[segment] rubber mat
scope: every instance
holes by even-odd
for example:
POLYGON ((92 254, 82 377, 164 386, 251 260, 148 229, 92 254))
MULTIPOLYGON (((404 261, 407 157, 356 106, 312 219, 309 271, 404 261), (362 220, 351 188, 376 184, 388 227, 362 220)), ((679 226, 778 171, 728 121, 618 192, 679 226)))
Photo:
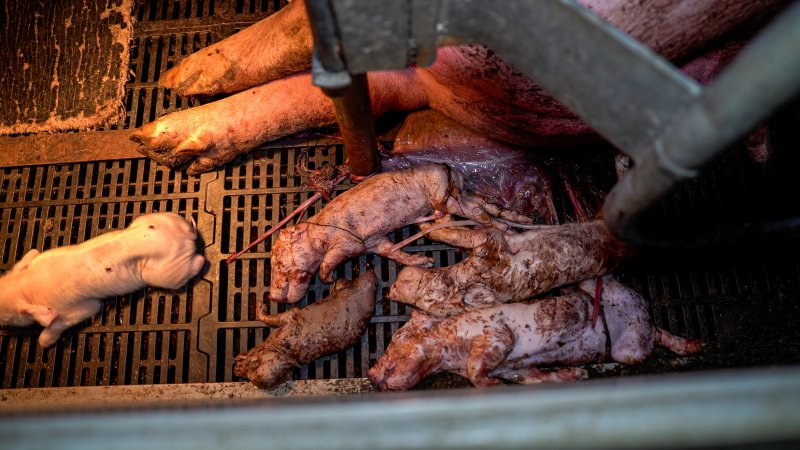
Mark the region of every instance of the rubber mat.
POLYGON ((8 0, 0 12, 0 58, 5 68, 0 75, 0 89, 4 94, 0 103, 0 135, 97 128, 114 124, 125 116, 122 104, 128 72, 129 46, 131 37, 133 0, 108 0, 79 3, 69 0, 57 0, 45 2, 16 1, 8 0))
MULTIPOLYGON (((7 270, 30 248, 44 249, 81 242, 101 233, 126 226, 137 215, 153 211, 173 211, 197 222, 204 254, 210 263, 201 276, 179 292, 149 288, 106 301, 100 315, 66 332, 53 348, 42 349, 35 343, 40 328, 0 329, 0 388, 101 385, 121 385, 232 381, 233 358, 261 342, 270 331, 254 318, 256 309, 268 297, 270 241, 264 242, 228 267, 225 258, 268 229, 313 193, 304 190, 294 163, 305 154, 310 168, 343 163, 342 147, 334 144, 304 144, 261 149, 214 172, 195 177, 167 169, 144 158, 56 165, 34 165, 0 169, 0 269, 7 270)), ((694 250, 644 251, 618 275, 646 297, 656 324, 676 334, 703 339, 707 344, 701 356, 683 358, 659 349, 645 365, 629 367, 606 363, 589 367, 594 376, 794 363, 800 362, 800 267, 796 255, 800 246, 793 242, 749 243, 694 250)), ((188 105, 188 101, 156 86, 158 75, 184 56, 212 43, 277 10, 281 2, 217 1, 139 1, 135 10, 137 25, 130 65, 135 75, 127 85, 125 128, 133 128, 188 105)), ((798 203, 785 198, 797 190, 799 164, 779 164, 775 170, 756 166, 738 150, 722 158, 699 179, 687 184, 657 207, 656 215, 683 224, 697 217, 732 220, 800 213, 798 203)), ((408 319, 409 307, 387 300, 386 295, 401 266, 372 254, 345 262, 335 276, 352 278, 354 273, 373 269, 379 279, 379 303, 367 332, 354 347, 295 369, 294 379, 360 378, 383 352, 395 331, 408 319)), ((777 138, 776 146, 788 160, 800 147, 795 131, 799 108, 788 109, 770 126, 777 138)), ((433 257, 438 267, 455 264, 465 255, 447 246, 421 239, 408 249, 433 257)), ((316 278, 300 307, 324 297, 330 289, 316 278)), ((389 236, 396 242, 417 230, 406 228, 389 236)), ((270 313, 282 312, 286 305, 270 304, 270 313)), ((316 204, 308 214, 317 212, 322 204, 316 204)), ((435 379, 426 386, 443 386, 435 379)))

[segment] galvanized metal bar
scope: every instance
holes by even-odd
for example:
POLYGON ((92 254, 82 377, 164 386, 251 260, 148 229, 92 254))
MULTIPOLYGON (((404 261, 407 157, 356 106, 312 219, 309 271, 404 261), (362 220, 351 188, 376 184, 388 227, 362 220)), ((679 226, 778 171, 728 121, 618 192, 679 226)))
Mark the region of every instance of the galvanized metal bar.
POLYGON ((649 239, 636 229, 637 220, 648 207, 672 189, 677 181, 695 176, 700 168, 800 91, 800 3, 796 2, 754 40, 697 100, 663 117, 672 119, 657 131, 642 157, 611 191, 606 199, 603 210, 603 216, 614 234, 630 243, 648 243, 649 239))
POLYGON ((326 71, 337 72, 346 70, 345 64, 340 53, 335 18, 329 0, 306 0, 306 9, 309 19, 314 40, 314 47, 315 57, 317 57, 326 71))
POLYGON ((357 46, 341 47, 342 53, 347 65, 347 69, 352 73, 364 73, 370 70, 394 70, 405 69, 412 62, 409 58, 408 40, 410 35, 408 1, 340 0, 330 0, 337 22, 339 38, 344 42, 357 42, 357 46))
POLYGON ((509 448, 611 448, 615 449, 753 447, 766 444, 800 443, 800 367, 637 377, 549 386, 414 392, 410 393, 354 396, 341 401, 276 399, 243 405, 229 400, 192 408, 184 403, 174 403, 174 408, 105 410, 59 414, 14 414, 0 420, 0 438, 5 448, 24 449, 59 448, 103 449, 108 448, 234 449, 277 448, 286 450, 321 447, 331 450, 436 448, 445 449, 509 448))

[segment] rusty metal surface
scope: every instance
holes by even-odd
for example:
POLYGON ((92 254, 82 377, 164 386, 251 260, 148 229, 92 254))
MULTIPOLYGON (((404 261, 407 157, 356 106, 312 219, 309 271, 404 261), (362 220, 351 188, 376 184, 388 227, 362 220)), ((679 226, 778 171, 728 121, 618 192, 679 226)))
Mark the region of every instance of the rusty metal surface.
POLYGON ((368 176, 377 172, 380 167, 378 157, 376 135, 370 101, 366 74, 352 75, 352 83, 345 89, 335 92, 324 89, 325 93, 332 97, 337 121, 344 144, 344 149, 351 172, 359 176, 368 176))
POLYGON ((93 161, 139 158, 143 155, 137 151, 137 145, 128 139, 129 130, 115 130, 111 131, 82 132, 51 134, 37 134, 11 137, 5 136, 0 136, 0 167, 7 167, 49 164, 58 164, 93 161))
POLYGON ((224 400, 225 401, 252 400, 299 397, 325 397, 375 392, 367 378, 348 378, 346 379, 306 380, 291 381, 269 390, 260 389, 246 382, 194 383, 174 385, 136 385, 54 388, 0 389, 0 412, 7 414, 13 412, 63 410, 65 403, 72 408, 125 407, 151 405, 171 405, 224 400))

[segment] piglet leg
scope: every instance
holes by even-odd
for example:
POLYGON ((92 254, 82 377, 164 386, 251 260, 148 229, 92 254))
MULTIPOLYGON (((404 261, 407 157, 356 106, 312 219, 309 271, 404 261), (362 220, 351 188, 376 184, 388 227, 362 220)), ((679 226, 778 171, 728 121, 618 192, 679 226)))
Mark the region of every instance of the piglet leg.
POLYGON ((45 327, 49 326, 57 317, 58 315, 57 311, 42 305, 37 305, 25 304, 20 310, 21 314, 26 314, 32 317, 36 322, 45 327))
POLYGON ((36 258, 41 252, 35 249, 32 249, 23 256, 23 258, 18 261, 13 267, 11 271, 23 271, 27 269, 35 257, 36 258))
POLYGON ((266 309, 265 311, 266 305, 262 305, 262 307, 257 310, 257 319, 263 322, 266 326, 277 328, 286 325, 288 322, 288 320, 285 313, 274 315, 270 315, 266 309))
POLYGON ((55 343, 64 331, 86 319, 95 315, 100 309, 102 304, 100 300, 96 299, 88 299, 71 307, 68 312, 59 316, 42 331, 37 342, 44 348, 49 347, 55 343))
POLYGON ((656 340, 656 344, 667 348, 673 352, 680 355, 685 356, 696 354, 702 350, 704 344, 701 340, 685 338, 673 335, 665 330, 657 327, 656 340))
MULTIPOLYGON (((493 217, 504 219, 513 222, 527 225, 533 223, 532 219, 525 215, 515 211, 502 208, 479 197, 475 197, 469 196, 470 202, 473 203, 493 217)), ((461 195, 464 196, 463 192, 461 195)))
MULTIPOLYGON (((431 231, 427 235, 430 239, 456 247, 466 249, 473 249, 481 245, 485 244, 488 239, 488 232, 484 229, 472 229, 464 227, 449 227, 447 228, 431 231)), ((447 215, 436 222, 446 222, 452 220, 452 215, 447 215)), ((420 227, 422 230, 426 230, 432 226, 431 224, 421 224, 420 227)))
POLYGON ((433 267, 433 259, 424 255, 416 254, 410 254, 398 249, 398 250, 391 251, 395 244, 386 237, 382 235, 377 245, 370 249, 371 252, 385 256, 388 258, 407 266, 424 267, 433 267))
POLYGON ((491 374, 497 377, 518 384, 533 384, 559 382, 570 382, 588 378, 588 373, 585 369, 576 367, 570 368, 564 368, 553 370, 543 371, 533 367, 525 368, 507 370, 491 374))
POLYGON ((467 375, 471 382, 476 386, 493 386, 501 383, 500 379, 489 376, 490 372, 504 362, 514 346, 514 336, 512 331, 506 327, 498 328, 488 330, 482 335, 473 339, 470 344, 469 354, 466 365, 467 367, 467 375))

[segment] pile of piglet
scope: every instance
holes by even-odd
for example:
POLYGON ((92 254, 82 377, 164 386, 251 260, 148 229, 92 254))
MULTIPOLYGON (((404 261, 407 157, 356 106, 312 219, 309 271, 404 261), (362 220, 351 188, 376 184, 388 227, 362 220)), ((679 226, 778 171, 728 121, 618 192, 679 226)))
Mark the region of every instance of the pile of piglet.
MULTIPOLYGON (((306 294, 310 281, 319 269, 320 279, 330 282, 337 264, 366 252, 380 253, 406 265, 389 291, 390 299, 415 306, 411 320, 395 334, 391 344, 368 375, 378 389, 408 389, 429 374, 446 371, 462 374, 480 387, 504 381, 525 382, 578 379, 586 373, 574 366, 608 359, 630 364, 644 361, 657 343, 684 355, 700 351, 702 343, 673 336, 651 324, 643 298, 609 277, 595 283, 583 281, 612 272, 630 253, 630 249, 612 236, 601 220, 550 226, 532 226, 499 219, 507 213, 476 199, 464 187, 463 178, 445 165, 420 164, 405 169, 379 174, 340 194, 309 220, 282 230, 272 247, 270 301, 295 303, 306 294), (438 227, 430 223, 421 225, 430 238, 467 250, 470 256, 449 268, 433 268, 430 258, 403 252, 389 241, 386 234, 425 219, 455 225, 454 215, 469 219, 470 226, 438 227), (595 293, 595 284, 601 288, 603 313, 593 320, 595 305, 587 291, 595 293), (374 217, 375 204, 390 206, 393 213, 374 217), (561 295, 538 300, 530 299, 561 287, 561 295), (539 371, 548 366, 560 367, 554 371, 539 371), (517 226, 532 230, 516 231, 517 226)), ((374 274, 368 273, 353 281, 339 280, 328 298, 302 309, 292 309, 277 317, 259 314, 266 324, 281 327, 251 351, 237 357, 235 372, 262 387, 273 387, 291 377, 291 368, 350 346, 364 333, 375 308, 376 284, 374 274), (354 284, 361 286, 347 294, 342 287, 354 284)))
MULTIPOLYGON (((443 120, 426 117, 407 127, 439 131, 432 141, 412 137, 425 151, 408 154, 402 136, 396 143, 397 153, 383 162, 389 172, 378 174, 338 197, 311 219, 281 231, 272 249, 270 301, 295 303, 303 297, 317 271, 323 281, 332 282, 335 266, 364 252, 378 253, 406 266, 390 290, 390 298, 413 305, 417 310, 369 375, 380 389, 408 388, 417 381, 411 374, 448 370, 467 375, 477 385, 493 384, 498 380, 527 381, 580 378, 581 370, 565 368, 543 374, 533 369, 543 365, 569 366, 610 357, 621 362, 639 362, 658 343, 685 354, 699 350, 699 343, 671 336, 651 325, 640 296, 610 279, 596 282, 593 289, 580 282, 612 272, 631 251, 613 238, 600 220, 592 220, 600 196, 592 186, 585 186, 571 165, 530 154, 530 147, 568 153, 570 145, 601 142, 594 131, 488 47, 473 45, 440 47, 432 66, 368 73, 372 111, 376 117, 391 111, 435 111, 443 120), (467 250, 470 256, 452 267, 433 269, 430 258, 405 252, 385 237, 393 230, 430 220, 438 223, 424 226, 431 237, 467 250), (559 226, 553 192, 560 182, 578 223, 559 226), (411 352, 435 337, 455 353, 411 352), (530 300, 559 288, 559 295, 536 301, 530 300)), ((336 123, 332 101, 311 84, 312 37, 303 1, 294 1, 277 13, 226 39, 193 54, 163 74, 158 82, 180 95, 206 96, 233 95, 196 107, 170 114, 135 131, 131 137, 149 157, 175 168, 188 164, 190 174, 210 170, 268 142, 297 132, 336 123)), ((742 1, 697 1, 579 0, 582 5, 675 64, 701 84, 713 80, 735 56, 760 23, 778 13, 788 0, 742 1)), ((323 336, 326 352, 345 347, 366 325, 367 308, 344 309, 342 321, 325 328, 310 318, 331 315, 349 288, 336 286, 330 298, 315 307, 325 312, 293 312, 267 322, 283 327, 259 347, 237 359, 236 372, 266 387, 286 378, 288 369, 321 353, 299 347, 323 336)), ((374 295, 365 280, 357 279, 357 302, 374 295)), ((766 154, 763 133, 747 142, 756 154, 766 154)))

